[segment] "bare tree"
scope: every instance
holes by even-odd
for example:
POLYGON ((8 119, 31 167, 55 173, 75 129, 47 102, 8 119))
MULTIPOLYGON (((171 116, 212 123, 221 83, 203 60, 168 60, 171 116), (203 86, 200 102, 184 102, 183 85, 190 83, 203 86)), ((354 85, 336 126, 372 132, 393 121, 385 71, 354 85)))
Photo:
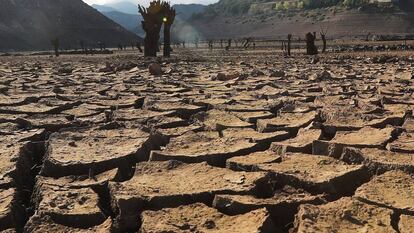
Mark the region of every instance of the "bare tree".
POLYGON ((176 14, 176 13, 175 9, 171 6, 169 2, 163 2, 163 7, 164 15, 163 13, 164 33, 164 49, 163 53, 164 57, 170 57, 171 53, 171 27, 174 22, 176 14))
POLYGON ((226 50, 228 50, 226 51, 230 50, 232 43, 232 39, 228 39, 228 43, 225 49, 226 50))
POLYGON ((291 44, 292 34, 288 34, 288 38, 287 36, 288 40, 287 45, 287 55, 290 56, 291 56, 291 44))
POLYGON ((199 37, 197 36, 195 36, 194 43, 195 43, 195 47, 198 48, 199 41, 199 37))
POLYGON ((318 50, 316 46, 315 47, 316 33, 310 33, 310 32, 306 34, 305 39, 306 37, 307 54, 310 55, 314 55, 318 54, 318 50))
POLYGON ((326 36, 328 29, 326 29, 324 30, 321 26, 321 31, 320 33, 323 44, 322 53, 325 53, 326 51, 327 45, 326 36))
POLYGON ((243 46, 246 50, 250 45, 251 41, 251 38, 249 37, 244 39, 245 41, 243 45, 243 46))
POLYGON ((142 22, 142 26, 146 34, 144 41, 144 57, 156 57, 158 48, 158 44, 160 36, 160 31, 162 26, 163 20, 163 4, 160 0, 156 0, 151 2, 149 7, 145 8, 139 4, 139 12, 142 16, 144 20, 142 22))
POLYGON ((51 44, 53 45, 56 58, 57 56, 58 58, 60 54, 59 53, 59 43, 60 45, 59 40, 58 38, 55 38, 51 40, 51 44))

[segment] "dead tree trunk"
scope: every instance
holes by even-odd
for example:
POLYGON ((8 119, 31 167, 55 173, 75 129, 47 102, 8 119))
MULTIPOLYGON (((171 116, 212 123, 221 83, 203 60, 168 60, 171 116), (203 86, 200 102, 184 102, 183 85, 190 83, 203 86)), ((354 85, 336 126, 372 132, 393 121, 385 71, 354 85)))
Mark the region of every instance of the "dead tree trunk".
POLYGON ((322 28, 320 33, 323 44, 322 53, 325 53, 326 52, 327 44, 326 38, 327 30, 324 30, 322 28))
POLYGON ((325 35, 321 35, 321 40, 322 38, 323 44, 322 53, 325 53, 326 51, 327 44, 326 40, 326 36, 325 35))
POLYGON ((246 49, 250 46, 251 38, 247 38, 246 37, 245 42, 243 45, 244 48, 246 49))
POLYGON ((170 57, 171 53, 171 27, 175 19, 176 13, 175 9, 171 7, 169 3, 168 2, 164 2, 163 5, 164 15, 163 19, 164 25, 164 48, 163 53, 164 57, 170 57))
POLYGON ((147 57, 156 57, 158 48, 159 34, 156 32, 159 30, 155 29, 159 26, 155 26, 147 25, 146 28, 147 33, 144 40, 144 56, 147 57))
POLYGON ((208 43, 209 50, 212 51, 213 49, 213 40, 209 40, 208 43))
POLYGON ((198 36, 195 38, 195 42, 193 43, 195 43, 195 47, 198 48, 199 41, 199 37, 198 36))
POLYGON ((315 45, 316 35, 315 33, 313 34, 309 32, 309 33, 306 34, 306 43, 307 51, 307 55, 314 55, 318 54, 318 50, 316 46, 315 45))
POLYGON ((162 26, 163 16, 162 5, 160 1, 152 1, 149 7, 145 8, 139 5, 139 11, 142 16, 144 20, 142 22, 142 26, 146 34, 144 41, 144 57, 157 57, 158 44, 160 36, 160 31, 162 26))
POLYGON ((288 57, 289 56, 291 56, 291 43, 292 35, 290 34, 288 34, 287 50, 288 57))
POLYGON ((141 44, 142 43, 138 42, 137 41, 136 46, 140 53, 142 53, 143 52, 141 48, 141 44))
POLYGON ((226 51, 230 50, 232 42, 232 39, 228 39, 228 44, 225 49, 226 49, 226 51))
POLYGON ((59 57, 60 53, 59 55, 59 39, 57 38, 53 39, 52 38, 51 42, 54 48, 55 56, 58 57, 59 57))
POLYGON ((165 28, 164 29, 164 39, 163 56, 166 57, 170 57, 171 55, 171 47, 170 42, 171 44, 171 38, 170 40, 171 32, 169 27, 169 29, 165 28))

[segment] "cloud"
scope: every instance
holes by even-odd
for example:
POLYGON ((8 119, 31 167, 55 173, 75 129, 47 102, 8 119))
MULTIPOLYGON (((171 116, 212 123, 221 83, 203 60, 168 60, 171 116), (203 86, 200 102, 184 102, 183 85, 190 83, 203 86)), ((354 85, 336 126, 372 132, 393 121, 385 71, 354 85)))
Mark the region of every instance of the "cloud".
POLYGON ((91 5, 92 4, 97 4, 102 5, 107 3, 109 1, 105 0, 83 0, 85 3, 86 1, 86 3, 91 5))

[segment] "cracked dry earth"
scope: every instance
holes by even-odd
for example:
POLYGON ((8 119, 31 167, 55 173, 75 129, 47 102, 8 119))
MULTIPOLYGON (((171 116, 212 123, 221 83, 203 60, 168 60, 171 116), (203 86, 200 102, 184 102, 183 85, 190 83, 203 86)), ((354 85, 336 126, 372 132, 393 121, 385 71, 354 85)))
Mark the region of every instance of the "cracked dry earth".
POLYGON ((148 66, 151 62, 132 54, 118 54, 109 56, 48 58, 44 57, 1 57, 0 62, 0 232, 102 232, 139 232, 143 233, 180 232, 238 232, 245 233, 314 232, 409 233, 414 231, 414 98, 413 60, 408 56, 398 56, 383 63, 374 63, 373 55, 329 55, 321 57, 318 64, 310 64, 310 59, 299 55, 286 59, 257 52, 208 55, 194 58, 183 52, 181 58, 161 61, 163 75, 149 75, 148 66))

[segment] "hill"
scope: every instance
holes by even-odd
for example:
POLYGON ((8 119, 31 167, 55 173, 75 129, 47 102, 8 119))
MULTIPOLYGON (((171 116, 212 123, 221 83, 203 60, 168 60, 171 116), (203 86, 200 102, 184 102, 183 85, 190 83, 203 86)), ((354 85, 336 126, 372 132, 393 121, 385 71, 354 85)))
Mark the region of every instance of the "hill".
POLYGON ((193 16, 193 14, 198 14, 204 12, 207 6, 200 4, 176 4, 172 6, 176 9, 177 16, 181 19, 184 20, 188 20, 189 18, 193 16))
POLYGON ((61 48, 79 48, 79 41, 84 41, 85 44, 96 45, 98 41, 105 42, 107 46, 115 46, 119 43, 128 43, 141 39, 107 18, 81 0, 0 0, 1 5, 0 12, 0 50, 4 51, 17 50, 33 50, 48 49, 52 48, 50 40, 59 37, 61 48))
MULTIPOLYGON (((188 35, 198 34, 202 39, 218 39, 252 37, 276 37, 285 38, 287 34, 292 33, 303 38, 305 33, 314 31, 319 32, 321 28, 328 29, 328 37, 344 37, 363 36, 368 34, 385 35, 401 35, 414 34, 414 24, 413 3, 407 0, 369 0, 272 0, 221 0, 217 3, 207 6, 204 11, 193 16, 185 27, 187 32, 189 28, 193 31, 188 35)), ((187 40, 191 40, 195 36, 190 36, 187 40)), ((182 28, 174 28, 179 32, 182 28)))

